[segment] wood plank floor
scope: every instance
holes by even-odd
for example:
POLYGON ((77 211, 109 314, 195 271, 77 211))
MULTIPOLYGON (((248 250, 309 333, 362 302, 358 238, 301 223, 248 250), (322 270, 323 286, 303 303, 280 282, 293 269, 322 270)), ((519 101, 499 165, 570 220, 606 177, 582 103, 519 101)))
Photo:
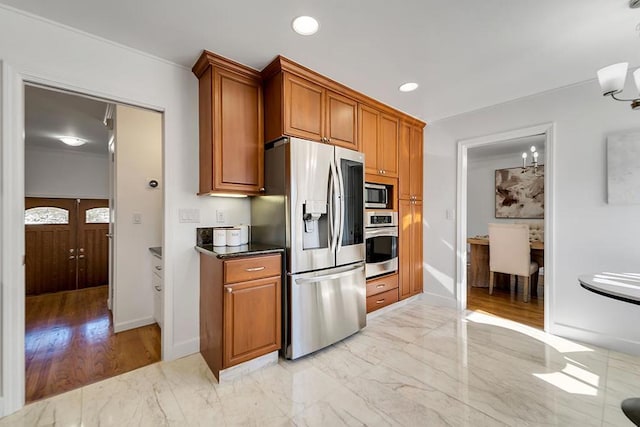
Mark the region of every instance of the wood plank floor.
POLYGON ((540 276, 538 286, 538 296, 534 296, 533 293, 529 303, 524 303, 522 297, 521 284, 517 290, 511 291, 507 288, 494 288, 494 294, 490 296, 488 288, 468 287, 467 302, 467 309, 485 313, 515 321, 530 326, 541 329, 544 329, 544 276, 540 276))
POLYGON ((155 324, 115 334, 111 314, 107 307, 108 286, 99 287, 35 296, 26 298, 26 325, 25 348, 26 378, 26 401, 30 402, 54 395, 151 364, 160 360, 160 328, 155 324))

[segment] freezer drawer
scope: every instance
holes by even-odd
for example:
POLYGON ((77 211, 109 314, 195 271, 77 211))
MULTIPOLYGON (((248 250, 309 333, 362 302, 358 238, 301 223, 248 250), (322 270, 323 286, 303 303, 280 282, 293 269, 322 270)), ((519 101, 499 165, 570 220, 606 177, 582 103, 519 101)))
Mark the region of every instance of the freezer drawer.
POLYGON ((286 353, 287 358, 295 359, 337 342, 357 332, 366 326, 366 283, 364 267, 364 262, 351 265, 308 273, 289 276, 288 285, 291 299, 290 303, 288 321, 290 330, 290 341, 287 346, 286 353))

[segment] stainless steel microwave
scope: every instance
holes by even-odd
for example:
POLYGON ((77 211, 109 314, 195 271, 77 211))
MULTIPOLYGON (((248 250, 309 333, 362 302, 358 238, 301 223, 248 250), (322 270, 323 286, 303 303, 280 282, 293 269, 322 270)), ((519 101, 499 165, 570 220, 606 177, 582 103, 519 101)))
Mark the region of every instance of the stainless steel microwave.
POLYGON ((384 209, 388 207, 388 191, 387 186, 379 184, 369 183, 365 183, 365 208, 369 209, 372 208, 380 208, 384 209))

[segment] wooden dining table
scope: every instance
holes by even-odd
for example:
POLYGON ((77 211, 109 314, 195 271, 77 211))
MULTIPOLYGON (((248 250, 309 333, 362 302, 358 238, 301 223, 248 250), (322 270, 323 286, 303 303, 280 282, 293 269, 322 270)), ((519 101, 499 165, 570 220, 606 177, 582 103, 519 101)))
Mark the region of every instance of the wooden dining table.
MULTIPOLYGON (((474 287, 489 287, 489 240, 488 236, 477 236, 466 239, 471 248, 470 261, 470 266, 468 278, 468 283, 474 287)), ((530 242, 531 252, 531 260, 537 262, 540 267, 544 267, 544 242, 536 240, 530 242)), ((507 279, 502 278, 498 275, 498 286, 507 279)))

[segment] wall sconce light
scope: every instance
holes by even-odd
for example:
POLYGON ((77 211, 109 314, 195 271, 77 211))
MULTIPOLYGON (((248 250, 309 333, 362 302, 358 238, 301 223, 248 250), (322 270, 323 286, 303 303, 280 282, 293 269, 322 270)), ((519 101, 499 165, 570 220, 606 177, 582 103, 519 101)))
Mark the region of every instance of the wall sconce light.
MULTIPOLYGON (((536 146, 531 146, 530 150, 531 152, 531 165, 534 169, 534 173, 537 177, 538 169, 538 160, 539 154, 536 150, 536 146)), ((525 172, 528 168, 527 164, 526 166, 526 161, 528 156, 527 152, 523 152, 522 155, 522 172, 525 172)))
MULTIPOLYGON (((631 102, 631 108, 634 110, 640 109, 640 98, 626 99, 615 96, 623 91, 626 79, 628 68, 628 63, 625 62, 611 65, 603 68, 597 72, 598 80, 604 96, 609 96, 616 101, 631 102)), ((634 81, 639 93, 640 91, 640 68, 633 72, 634 81)))

